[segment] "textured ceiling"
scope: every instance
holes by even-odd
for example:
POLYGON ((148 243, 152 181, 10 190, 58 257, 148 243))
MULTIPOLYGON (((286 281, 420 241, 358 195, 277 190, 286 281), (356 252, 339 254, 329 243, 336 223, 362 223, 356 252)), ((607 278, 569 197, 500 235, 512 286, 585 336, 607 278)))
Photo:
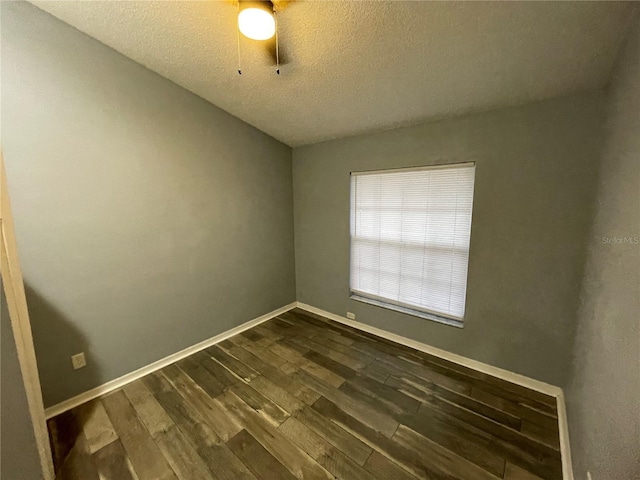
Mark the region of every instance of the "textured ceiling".
POLYGON ((237 72, 236 7, 229 1, 53 1, 31 2, 91 36, 287 144, 293 146, 415 123, 423 120, 531 101, 605 86, 623 36, 632 5, 618 2, 326 2, 293 2, 278 16, 281 45, 288 62, 277 76, 261 43, 242 39, 242 77, 237 72))

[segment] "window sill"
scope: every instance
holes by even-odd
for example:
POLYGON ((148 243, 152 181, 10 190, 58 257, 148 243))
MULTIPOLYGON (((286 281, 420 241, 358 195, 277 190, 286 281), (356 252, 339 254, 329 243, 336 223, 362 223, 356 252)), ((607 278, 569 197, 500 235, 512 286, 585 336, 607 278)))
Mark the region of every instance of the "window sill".
POLYGON ((429 320, 458 328, 463 328, 465 322, 458 320, 449 318, 409 308, 400 306, 369 298, 355 294, 351 294, 350 299, 371 305, 391 310, 405 314, 429 320))

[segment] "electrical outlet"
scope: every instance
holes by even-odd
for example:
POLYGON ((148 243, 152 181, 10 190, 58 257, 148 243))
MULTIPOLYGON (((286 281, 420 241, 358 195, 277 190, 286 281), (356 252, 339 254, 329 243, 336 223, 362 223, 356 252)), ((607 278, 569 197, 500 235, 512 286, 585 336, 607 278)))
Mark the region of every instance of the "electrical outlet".
POLYGON ((348 320, 349 319, 355 320, 356 316, 355 314, 351 312, 347 312, 346 316, 347 316, 348 320))
POLYGON ((81 353, 74 355, 71 357, 72 365, 75 370, 82 368, 86 366, 86 360, 84 352, 81 352, 81 353))

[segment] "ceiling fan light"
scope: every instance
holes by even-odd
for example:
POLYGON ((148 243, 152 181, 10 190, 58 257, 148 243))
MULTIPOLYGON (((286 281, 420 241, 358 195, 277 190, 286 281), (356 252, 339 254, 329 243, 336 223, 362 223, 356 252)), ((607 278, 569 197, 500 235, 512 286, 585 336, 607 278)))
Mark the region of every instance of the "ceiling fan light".
POLYGON ((275 20, 272 13, 265 9, 252 7, 241 10, 238 15, 238 28, 243 35, 251 39, 258 40, 266 40, 271 38, 275 33, 275 20))

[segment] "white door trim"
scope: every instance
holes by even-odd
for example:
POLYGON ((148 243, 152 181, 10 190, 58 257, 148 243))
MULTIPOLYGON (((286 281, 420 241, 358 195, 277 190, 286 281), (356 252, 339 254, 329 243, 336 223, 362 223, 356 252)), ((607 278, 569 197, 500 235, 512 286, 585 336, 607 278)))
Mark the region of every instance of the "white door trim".
POLYGON ((33 426, 36 444, 44 480, 54 480, 54 470, 40 383, 24 287, 23 279, 19 262, 13 221, 7 188, 6 177, 2 155, 0 150, 0 257, 0 268, 8 309, 26 394, 28 406, 33 426))

